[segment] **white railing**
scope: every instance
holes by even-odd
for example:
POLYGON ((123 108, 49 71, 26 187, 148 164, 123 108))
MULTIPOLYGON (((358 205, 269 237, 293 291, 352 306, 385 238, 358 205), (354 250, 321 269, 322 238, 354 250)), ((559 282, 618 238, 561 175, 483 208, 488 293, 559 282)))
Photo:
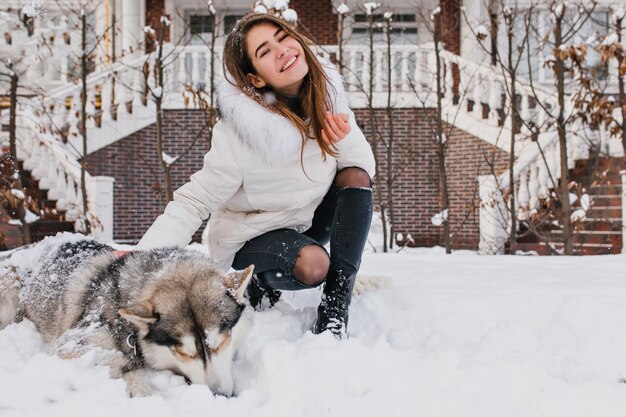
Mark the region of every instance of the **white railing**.
POLYGON ((26 31, 22 29, 6 32, 0 35, 0 56, 13 57, 14 63, 17 67, 23 81, 28 82, 33 87, 48 89, 67 84, 69 78, 68 76, 74 69, 80 55, 80 31, 68 31, 63 28, 41 28, 35 25, 35 31, 32 36, 28 36, 26 31))
MULTIPOLYGON (((38 180, 40 189, 47 190, 48 199, 56 200, 56 209, 65 212, 65 221, 75 221, 77 230, 82 230, 85 216, 83 209, 83 198, 80 184, 81 170, 80 165, 74 158, 69 157, 65 147, 50 133, 45 131, 38 116, 29 109, 20 108, 17 114, 17 153, 18 159, 23 161, 24 169, 29 170, 34 178, 38 180)), ((109 177, 93 177, 86 173, 86 182, 88 197, 89 212, 86 216, 94 225, 93 235, 106 240, 112 240, 113 210, 113 185, 114 179, 109 177)))

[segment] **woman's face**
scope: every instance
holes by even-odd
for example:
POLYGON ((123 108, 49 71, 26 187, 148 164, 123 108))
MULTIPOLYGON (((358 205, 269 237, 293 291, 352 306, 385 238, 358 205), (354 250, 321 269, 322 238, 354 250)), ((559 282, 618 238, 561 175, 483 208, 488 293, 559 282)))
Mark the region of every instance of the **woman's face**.
POLYGON ((277 92, 292 95, 297 95, 304 78, 308 72, 308 68, 302 46, 297 40, 290 36, 282 29, 269 23, 261 23, 251 28, 247 34, 247 52, 257 74, 247 74, 248 80, 258 89, 268 85, 277 92))

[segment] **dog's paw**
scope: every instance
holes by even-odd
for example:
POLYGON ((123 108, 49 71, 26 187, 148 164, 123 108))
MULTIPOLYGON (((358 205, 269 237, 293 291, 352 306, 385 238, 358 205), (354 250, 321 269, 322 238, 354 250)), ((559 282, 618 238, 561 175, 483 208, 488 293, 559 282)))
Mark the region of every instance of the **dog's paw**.
POLYGON ((126 383, 126 391, 130 397, 141 397, 150 396, 152 393, 150 386, 146 383, 139 371, 130 371, 125 373, 123 378, 126 383))

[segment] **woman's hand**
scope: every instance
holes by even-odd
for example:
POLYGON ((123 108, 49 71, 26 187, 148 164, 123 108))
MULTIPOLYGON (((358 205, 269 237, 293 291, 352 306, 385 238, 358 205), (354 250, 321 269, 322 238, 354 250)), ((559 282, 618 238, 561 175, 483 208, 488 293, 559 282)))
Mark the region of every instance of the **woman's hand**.
POLYGON ((322 138, 325 143, 330 146, 344 139, 351 130, 349 122, 349 117, 347 114, 339 113, 334 115, 329 112, 325 112, 324 127, 322 131, 322 138))

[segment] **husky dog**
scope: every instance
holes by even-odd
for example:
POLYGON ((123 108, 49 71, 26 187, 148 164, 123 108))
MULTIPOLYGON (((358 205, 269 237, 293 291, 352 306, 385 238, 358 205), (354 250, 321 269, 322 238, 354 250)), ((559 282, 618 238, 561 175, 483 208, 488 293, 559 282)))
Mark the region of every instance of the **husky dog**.
POLYGON ((150 389, 141 376, 143 368, 171 371, 184 377, 188 383, 207 384, 214 393, 230 396, 234 392, 231 368, 235 346, 246 324, 241 318, 245 305, 244 292, 253 272, 253 265, 244 270, 224 275, 217 264, 208 256, 197 252, 171 248, 129 253, 119 259, 111 247, 86 238, 59 243, 57 239, 47 239, 0 261, 0 330, 11 322, 25 318, 32 321, 47 342, 52 343, 61 357, 68 358, 75 357, 89 350, 97 349, 99 363, 110 366, 112 377, 123 377, 127 383, 127 391, 132 396, 150 394, 150 389))

